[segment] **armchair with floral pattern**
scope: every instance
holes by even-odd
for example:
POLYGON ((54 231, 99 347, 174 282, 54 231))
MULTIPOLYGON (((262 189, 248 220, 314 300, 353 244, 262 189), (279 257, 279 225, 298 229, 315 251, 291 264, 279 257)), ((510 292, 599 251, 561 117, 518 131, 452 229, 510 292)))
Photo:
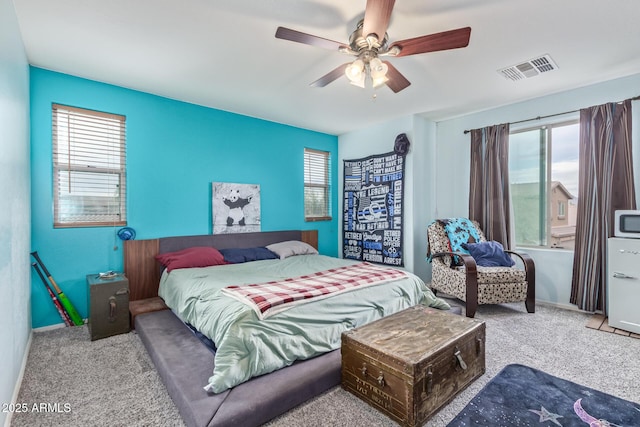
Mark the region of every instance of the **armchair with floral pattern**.
POLYGON ((522 261, 514 266, 479 266, 471 255, 462 251, 460 245, 464 246, 468 243, 486 242, 485 236, 477 222, 466 219, 450 219, 446 220, 435 220, 427 229, 428 245, 427 259, 432 262, 432 281, 430 285, 431 289, 456 297, 466 303, 466 316, 474 318, 478 304, 497 304, 524 301, 528 313, 535 313, 535 266, 532 258, 526 254, 505 250, 506 255, 518 257, 522 261), (461 222, 448 230, 444 228, 454 220, 461 222), (450 233, 455 242, 454 249, 450 239, 450 233), (464 242, 460 243, 461 238, 464 242))

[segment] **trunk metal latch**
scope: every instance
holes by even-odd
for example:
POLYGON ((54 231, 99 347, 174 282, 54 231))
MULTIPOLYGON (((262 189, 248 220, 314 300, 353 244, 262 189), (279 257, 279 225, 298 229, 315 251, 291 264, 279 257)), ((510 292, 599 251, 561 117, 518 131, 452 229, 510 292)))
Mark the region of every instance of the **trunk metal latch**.
POLYGON ((461 353, 461 351, 456 347, 454 355, 458 363, 463 370, 467 370, 467 365, 463 359, 461 353))

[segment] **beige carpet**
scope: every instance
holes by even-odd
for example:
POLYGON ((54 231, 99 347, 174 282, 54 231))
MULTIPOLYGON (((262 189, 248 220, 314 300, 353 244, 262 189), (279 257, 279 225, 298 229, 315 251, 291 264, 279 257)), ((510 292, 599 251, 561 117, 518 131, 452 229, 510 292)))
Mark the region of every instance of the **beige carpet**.
MULTIPOLYGON (((27 412, 13 414, 12 427, 62 426, 66 427, 139 426, 185 426, 158 376, 138 336, 130 333, 91 342, 86 326, 34 333, 24 378, 18 399, 29 407, 27 412), (34 410, 34 403, 38 409, 44 403, 44 411, 34 410)), ((535 314, 525 313, 524 304, 479 306, 476 317, 487 324, 486 351, 486 372, 427 422, 427 427, 444 427, 473 397, 494 376, 507 364, 520 363, 568 380, 635 402, 640 402, 640 364, 636 361, 640 350, 640 340, 584 328, 591 315, 538 304, 535 314)), ((390 427, 398 425, 340 387, 335 388, 271 421, 269 427, 356 427, 363 426, 390 427)))

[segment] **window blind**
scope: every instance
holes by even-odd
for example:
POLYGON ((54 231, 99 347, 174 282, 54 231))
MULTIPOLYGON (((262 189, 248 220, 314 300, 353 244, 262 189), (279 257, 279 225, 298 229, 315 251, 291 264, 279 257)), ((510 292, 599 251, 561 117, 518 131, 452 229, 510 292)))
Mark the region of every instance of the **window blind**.
POLYGON ((330 209, 330 153, 328 152, 304 148, 304 192, 305 214, 305 220, 310 221, 327 220, 331 220, 330 209))
POLYGON ((54 227, 113 226, 126 225, 126 171, 125 116, 54 104, 52 108, 53 158, 54 227))

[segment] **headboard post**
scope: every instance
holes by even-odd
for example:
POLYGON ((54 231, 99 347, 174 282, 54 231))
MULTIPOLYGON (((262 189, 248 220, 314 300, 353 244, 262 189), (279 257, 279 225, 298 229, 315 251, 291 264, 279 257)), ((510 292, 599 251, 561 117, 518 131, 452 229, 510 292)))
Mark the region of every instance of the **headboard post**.
POLYGON ((316 249, 318 249, 318 230, 302 230, 301 233, 301 240, 306 243, 312 246, 316 249))
POLYGON ((154 257, 159 253, 159 239, 151 239, 147 240, 130 240, 124 241, 124 247, 123 251, 124 259, 124 271, 130 283, 130 291, 129 300, 132 301, 149 298, 157 296, 158 285, 160 278, 160 273, 158 264, 154 257))

